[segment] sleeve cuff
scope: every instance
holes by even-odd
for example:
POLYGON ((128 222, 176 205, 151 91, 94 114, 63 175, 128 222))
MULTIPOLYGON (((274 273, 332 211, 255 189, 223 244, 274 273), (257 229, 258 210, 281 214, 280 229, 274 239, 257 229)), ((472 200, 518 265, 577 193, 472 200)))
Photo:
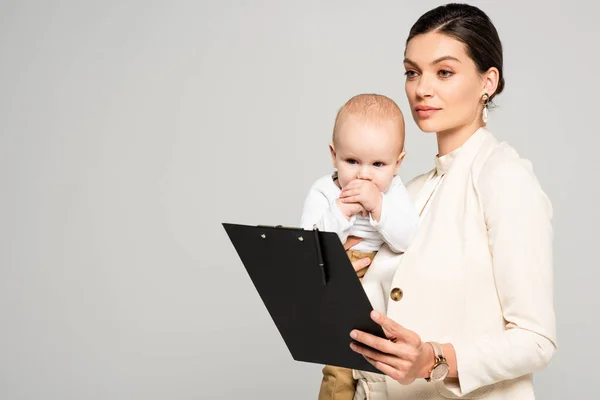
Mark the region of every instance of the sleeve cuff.
POLYGON ((331 213, 335 220, 337 225, 340 229, 340 231, 346 231, 350 229, 353 225, 356 219, 356 216, 352 216, 349 220, 343 215, 336 203, 336 200, 331 202, 330 207, 331 213))
POLYGON ((384 193, 381 193, 382 197, 381 210, 380 217, 379 221, 374 220, 371 215, 370 213, 369 215, 369 219, 371 226, 376 228, 380 230, 384 229, 385 223, 385 219, 387 214, 385 211, 387 208, 386 203, 388 202, 387 197, 384 193))
POLYGON ((477 348, 469 343, 452 343, 455 350, 458 375, 459 379, 448 379, 441 383, 441 390, 445 391, 449 398, 461 398, 468 395, 468 398, 477 398, 482 396, 491 389, 491 386, 482 386, 483 382, 478 377, 482 372, 477 370, 476 364, 477 356, 471 353, 477 348))

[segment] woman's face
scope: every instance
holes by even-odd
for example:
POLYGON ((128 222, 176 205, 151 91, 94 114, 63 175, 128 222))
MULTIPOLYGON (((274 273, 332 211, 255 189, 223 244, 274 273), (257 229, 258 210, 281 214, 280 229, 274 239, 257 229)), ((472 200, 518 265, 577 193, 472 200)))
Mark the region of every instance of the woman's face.
POLYGON ((417 35, 410 40, 406 48, 404 64, 406 72, 406 79, 405 88, 411 109, 412 116, 421 130, 425 132, 450 132, 464 128, 479 127, 483 125, 482 116, 483 106, 481 102, 482 95, 486 92, 491 96, 493 83, 486 74, 480 74, 473 60, 467 55, 465 46, 462 42, 440 33, 430 32, 425 34, 417 35))

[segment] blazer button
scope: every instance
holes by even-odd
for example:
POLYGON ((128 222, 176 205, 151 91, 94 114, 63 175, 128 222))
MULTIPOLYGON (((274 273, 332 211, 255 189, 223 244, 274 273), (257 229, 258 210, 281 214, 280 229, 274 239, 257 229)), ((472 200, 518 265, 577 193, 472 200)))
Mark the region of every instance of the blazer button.
POLYGON ((390 296, 392 300, 396 301, 400 301, 403 297, 403 293, 402 289, 398 288, 393 288, 391 291, 390 296))

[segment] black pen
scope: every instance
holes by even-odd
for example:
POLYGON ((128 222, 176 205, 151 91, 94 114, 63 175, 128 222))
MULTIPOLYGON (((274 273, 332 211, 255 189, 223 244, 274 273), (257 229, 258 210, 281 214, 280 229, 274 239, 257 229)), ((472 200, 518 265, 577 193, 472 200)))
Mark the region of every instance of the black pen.
POLYGON ((326 277, 324 263, 322 255, 321 248, 318 231, 316 224, 313 228, 314 235, 316 248, 317 252, 317 256, 319 267, 321 271, 321 275, 323 283, 326 287, 326 277))

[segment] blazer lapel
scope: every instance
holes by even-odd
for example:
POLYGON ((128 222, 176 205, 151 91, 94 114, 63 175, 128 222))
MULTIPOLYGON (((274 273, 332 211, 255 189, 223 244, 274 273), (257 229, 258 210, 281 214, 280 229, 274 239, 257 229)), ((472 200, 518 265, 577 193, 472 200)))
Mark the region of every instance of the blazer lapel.
MULTIPOLYGON (((405 265, 420 265, 419 259, 428 255, 441 252, 450 257, 459 256, 458 252, 462 252, 462 244, 464 240, 461 227, 464 223, 464 219, 465 196, 469 189, 470 170, 474 160, 482 146, 487 142, 496 140, 486 129, 480 128, 463 146, 448 170, 432 201, 429 211, 423 218, 419 229, 413 241, 405 253, 401 263, 405 265)), ((414 201, 427 179, 423 179, 415 182, 409 189, 409 193, 414 201)))

